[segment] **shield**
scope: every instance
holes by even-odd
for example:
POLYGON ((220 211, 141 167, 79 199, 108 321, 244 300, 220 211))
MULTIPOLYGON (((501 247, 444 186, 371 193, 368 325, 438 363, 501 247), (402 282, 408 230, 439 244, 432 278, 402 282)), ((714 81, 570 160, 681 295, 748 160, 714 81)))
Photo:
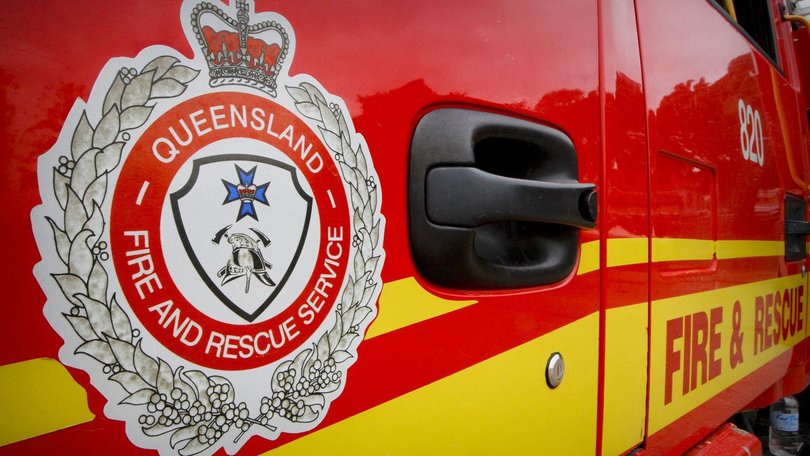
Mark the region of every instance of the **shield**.
POLYGON ((245 154, 222 154, 193 160, 190 178, 180 189, 170 194, 171 208, 180 239, 191 262, 205 285, 233 312, 248 322, 254 321, 273 301, 287 282, 301 254, 311 220, 312 198, 299 184, 296 167, 264 156, 245 154))

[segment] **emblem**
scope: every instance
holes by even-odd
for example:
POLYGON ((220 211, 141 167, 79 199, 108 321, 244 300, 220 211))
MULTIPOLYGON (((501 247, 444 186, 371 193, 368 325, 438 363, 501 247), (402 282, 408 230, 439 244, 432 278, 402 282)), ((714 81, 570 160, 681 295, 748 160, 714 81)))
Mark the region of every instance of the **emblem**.
POLYGON ((192 264, 209 289, 231 310, 246 321, 251 322, 261 315, 285 286, 302 252, 310 226, 312 206, 312 198, 301 186, 294 166, 262 156, 224 153, 193 160, 190 179, 183 187, 169 195, 174 219, 180 239, 192 264), (211 195, 224 197, 222 204, 211 199, 211 195), (267 182, 256 185, 257 174, 267 182), (218 220, 221 224, 212 226, 209 220, 218 220), (198 214, 205 214, 205 220, 198 220, 198 214), (271 239, 282 240, 273 244, 271 239))
POLYGON ((33 228, 43 260, 33 270, 47 297, 45 316, 65 342, 59 354, 61 362, 87 371, 94 386, 107 398, 106 416, 126 422, 127 435, 134 444, 169 454, 212 454, 220 449, 233 454, 253 435, 275 440, 281 433, 303 433, 318 425, 342 391, 366 329, 375 316, 384 251, 378 180, 365 140, 354 128, 344 102, 306 74, 288 75, 296 44, 292 25, 275 13, 256 13, 246 1, 238 0, 229 6, 186 0, 179 11, 190 43, 198 46, 193 60, 163 45, 145 49, 136 58, 112 58, 100 73, 88 102, 76 101, 54 146, 40 158, 38 169, 42 204, 32 211, 33 228))

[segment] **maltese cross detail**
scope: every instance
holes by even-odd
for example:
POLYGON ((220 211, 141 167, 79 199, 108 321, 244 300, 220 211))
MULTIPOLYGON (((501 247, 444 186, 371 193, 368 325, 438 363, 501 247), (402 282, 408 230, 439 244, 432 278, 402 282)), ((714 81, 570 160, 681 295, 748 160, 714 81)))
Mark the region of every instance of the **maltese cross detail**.
POLYGON ((243 170, 237 165, 235 165, 239 183, 234 184, 223 179, 222 180, 227 192, 223 205, 239 200, 240 205, 236 221, 238 221, 246 216, 249 216, 258 221, 258 217, 254 205, 254 201, 270 206, 266 194, 270 181, 257 186, 254 182, 257 167, 255 166, 248 171, 243 170))

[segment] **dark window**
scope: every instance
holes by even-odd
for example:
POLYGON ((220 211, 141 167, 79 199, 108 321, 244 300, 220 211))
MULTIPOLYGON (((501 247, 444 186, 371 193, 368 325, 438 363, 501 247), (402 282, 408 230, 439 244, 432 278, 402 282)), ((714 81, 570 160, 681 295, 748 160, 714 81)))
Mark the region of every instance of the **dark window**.
POLYGON ((773 21, 767 0, 711 0, 713 4, 726 13, 729 19, 733 21, 756 46, 762 52, 769 57, 773 63, 778 64, 773 28, 773 21))

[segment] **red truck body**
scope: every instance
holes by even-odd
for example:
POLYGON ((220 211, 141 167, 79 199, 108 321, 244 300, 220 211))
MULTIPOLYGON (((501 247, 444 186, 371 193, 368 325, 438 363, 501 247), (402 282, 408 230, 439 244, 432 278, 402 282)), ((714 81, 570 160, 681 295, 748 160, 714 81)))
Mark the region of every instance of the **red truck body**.
POLYGON ((0 277, 7 316, 0 320, 1 454, 139 454, 158 449, 163 453, 325 454, 668 454, 758 447, 758 441, 725 425, 736 413, 763 407, 810 384, 810 341, 806 242, 810 152, 810 35, 807 28, 784 19, 788 1, 760 1, 750 12, 736 2, 625 0, 546 2, 285 2, 138 2, 32 2, 8 5, 3 18, 2 105, 2 234, 7 250, 0 277), (542 208, 567 199, 575 198, 569 213, 545 215, 542 208), (520 203, 524 190, 544 199, 537 212, 520 203), (196 190, 204 178, 212 178, 211 190, 196 190), (243 302, 249 291, 273 293, 243 302))

